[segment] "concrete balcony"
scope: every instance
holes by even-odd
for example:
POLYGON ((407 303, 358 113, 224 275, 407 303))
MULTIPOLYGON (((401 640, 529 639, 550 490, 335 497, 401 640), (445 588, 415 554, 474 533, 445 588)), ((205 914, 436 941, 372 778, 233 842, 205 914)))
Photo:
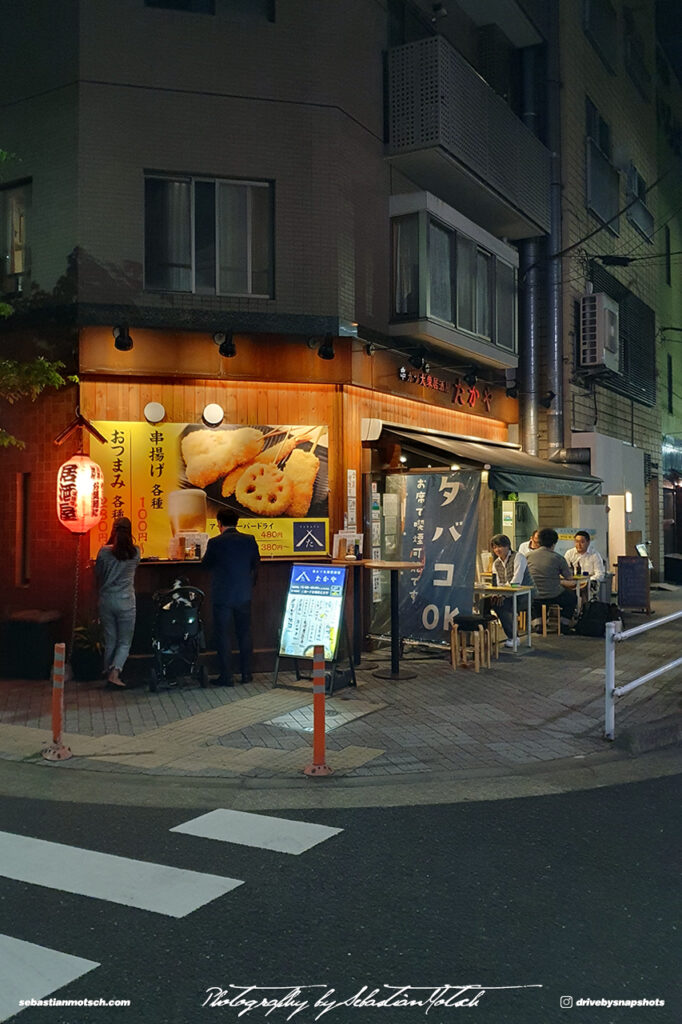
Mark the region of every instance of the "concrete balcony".
POLYGON ((468 63, 444 38, 436 36, 391 49, 388 54, 388 160, 417 185, 446 201, 497 237, 516 239, 545 234, 549 229, 550 153, 468 63))

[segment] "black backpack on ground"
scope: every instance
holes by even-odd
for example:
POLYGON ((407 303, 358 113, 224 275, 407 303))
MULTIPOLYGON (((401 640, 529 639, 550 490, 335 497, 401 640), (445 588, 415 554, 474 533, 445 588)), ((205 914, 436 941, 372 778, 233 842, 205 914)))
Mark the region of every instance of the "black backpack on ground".
POLYGON ((606 624, 610 621, 622 620, 622 613, 616 604, 610 604, 596 600, 592 600, 583 605, 574 628, 574 632, 579 635, 593 637, 604 637, 606 624))

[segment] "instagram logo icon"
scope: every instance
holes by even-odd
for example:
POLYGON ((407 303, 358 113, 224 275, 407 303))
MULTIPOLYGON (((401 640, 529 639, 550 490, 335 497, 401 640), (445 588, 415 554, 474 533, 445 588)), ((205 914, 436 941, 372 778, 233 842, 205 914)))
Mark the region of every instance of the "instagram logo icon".
POLYGON ((573 1008, 573 996, 560 996, 560 1008, 573 1008))

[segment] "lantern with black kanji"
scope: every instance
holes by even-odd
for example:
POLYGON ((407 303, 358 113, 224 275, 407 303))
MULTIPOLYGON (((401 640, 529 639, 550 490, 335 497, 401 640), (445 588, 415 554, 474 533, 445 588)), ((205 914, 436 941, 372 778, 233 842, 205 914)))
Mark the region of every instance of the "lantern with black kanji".
POLYGON ((58 473, 57 490, 57 513, 60 523, 73 533, 81 534, 89 532, 100 520, 102 513, 103 491, 103 475, 101 467, 86 455, 78 454, 73 456, 61 466, 58 473))

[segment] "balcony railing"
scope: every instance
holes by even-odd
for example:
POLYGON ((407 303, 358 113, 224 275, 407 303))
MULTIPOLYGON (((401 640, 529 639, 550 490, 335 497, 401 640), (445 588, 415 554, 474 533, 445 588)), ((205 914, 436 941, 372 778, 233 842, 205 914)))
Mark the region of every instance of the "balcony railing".
POLYGON ((436 36, 391 49, 388 56, 388 155, 420 185, 449 202, 496 235, 520 238, 549 231, 550 153, 495 92, 444 38, 436 36))

